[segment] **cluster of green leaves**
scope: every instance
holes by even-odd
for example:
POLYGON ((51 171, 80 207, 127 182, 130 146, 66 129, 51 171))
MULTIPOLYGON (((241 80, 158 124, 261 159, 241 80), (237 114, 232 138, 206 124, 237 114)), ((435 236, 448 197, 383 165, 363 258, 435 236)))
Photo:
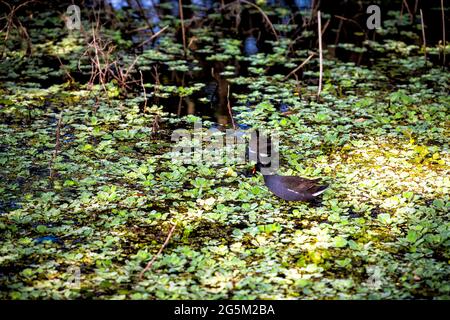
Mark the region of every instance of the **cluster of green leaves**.
MULTIPOLYGON (((49 54, 66 54, 67 61, 82 54, 80 39, 73 35, 57 41, 60 29, 30 32, 37 44, 35 56, 27 57, 11 50, 0 72, 1 78, 10 80, 0 85, 0 234, 0 298, 25 299, 57 298, 174 299, 256 299, 297 298, 324 299, 449 298, 450 251, 448 114, 450 77, 443 69, 424 63, 418 48, 398 40, 367 42, 362 49, 351 45, 339 45, 360 54, 384 53, 386 57, 369 66, 327 59, 325 63, 324 88, 320 101, 316 101, 317 58, 311 59, 299 81, 286 77, 278 70, 290 70, 306 59, 307 51, 289 52, 289 39, 270 42, 274 50, 243 58, 240 41, 229 36, 214 43, 222 33, 200 28, 191 31, 199 40, 197 53, 206 54, 206 60, 227 62, 224 73, 235 90, 233 108, 237 123, 279 132, 281 139, 281 174, 321 177, 331 185, 320 206, 280 201, 265 188, 261 176, 246 177, 248 166, 240 164, 217 165, 199 160, 186 165, 173 157, 170 135, 173 128, 185 127, 190 133, 199 116, 171 117, 163 110, 169 106, 149 106, 147 113, 139 112, 143 97, 138 93, 119 98, 117 84, 110 83, 104 88, 65 83, 46 86, 31 81, 48 76, 48 66, 41 59, 49 54), (173 222, 177 225, 169 244, 141 281, 138 275, 163 244, 173 222), (19 82, 20 67, 13 64, 20 60, 35 73, 19 82), (55 153, 57 122, 62 117, 59 152, 55 153), (235 61, 248 63, 248 74, 238 74, 235 61), (159 133, 154 132, 154 122, 161 121, 159 133), (280 111, 280 105, 288 105, 289 112, 280 111), (73 280, 79 274, 79 287, 73 280)), ((164 67, 161 72, 193 72, 201 64, 190 55, 184 60, 182 44, 176 43, 174 30, 166 30, 157 45, 145 49, 137 62, 141 70, 151 70, 156 62, 164 67)), ((185 86, 145 84, 149 95, 189 97, 202 91, 205 84, 198 81, 185 86)), ((387 37, 397 26, 388 21, 382 33, 387 37)), ((202 143, 196 139, 181 142, 192 148, 202 143)), ((109 30, 110 37, 121 37, 109 30)), ((208 19, 222 19, 211 14, 208 19)), ((287 12, 274 10, 281 16, 287 12)))

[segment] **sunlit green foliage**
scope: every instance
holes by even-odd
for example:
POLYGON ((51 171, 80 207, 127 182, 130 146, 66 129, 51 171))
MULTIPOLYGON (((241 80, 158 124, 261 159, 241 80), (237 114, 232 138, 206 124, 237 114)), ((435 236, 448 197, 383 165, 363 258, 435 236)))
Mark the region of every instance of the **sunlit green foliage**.
MULTIPOLYGON (((140 86, 125 96, 116 81, 90 86, 68 80, 56 57, 60 57, 68 71, 89 75, 91 65, 83 54, 82 35, 66 34, 57 20, 43 15, 31 32, 35 53, 28 57, 9 42, 7 54, 0 66, 0 235, 0 298, 25 299, 51 298, 152 299, 272 299, 280 298, 333 299, 450 298, 449 145, 449 73, 430 62, 426 64, 418 46, 389 38, 359 46, 339 43, 339 48, 360 54, 382 54, 371 66, 326 57, 322 100, 316 101, 318 70, 316 56, 305 67, 301 81, 284 76, 309 56, 305 49, 289 54, 290 39, 270 42, 274 50, 245 57, 242 53, 242 41, 204 28, 193 29, 198 41, 198 51, 207 61, 227 63, 223 73, 231 85, 236 122, 281 133, 281 173, 322 178, 331 184, 320 206, 280 201, 265 188, 261 176, 246 177, 250 165, 215 165, 199 162, 181 164, 172 157, 171 129, 183 127, 192 132, 193 123, 201 119, 200 114, 177 117, 166 112, 173 106, 149 103, 145 112, 141 111, 144 99, 140 86), (177 224, 172 240, 141 281, 137 275, 161 247, 173 223, 177 224), (57 123, 62 114, 60 149, 51 165, 57 175, 50 180, 50 163, 54 155, 57 123), (234 67, 237 60, 248 63, 248 74, 238 74, 234 67), (72 286, 73 267, 80 271, 80 287, 72 286), (154 122, 161 121, 161 129, 155 134, 154 122), (280 104, 288 105, 289 112, 280 112, 280 104), (45 19, 49 29, 39 29, 45 19)), ((171 27, 154 47, 145 48, 136 63, 144 72, 159 63, 162 75, 199 71, 200 63, 190 50, 184 59, 182 45, 176 42, 175 30, 171 27)), ((162 84, 144 83, 149 98, 181 98, 204 94, 205 83, 200 80, 180 86, 163 79, 162 84)), ((396 31, 398 17, 385 21, 381 34, 387 37, 396 31)), ((130 45, 118 32, 106 32, 124 51, 130 45)), ((116 53, 127 67, 134 55, 116 53)), ((219 14, 209 14, 208 19, 223 19, 219 14)), ((278 32, 289 28, 276 25, 278 32)), ((192 146, 200 141, 188 141, 192 146)))

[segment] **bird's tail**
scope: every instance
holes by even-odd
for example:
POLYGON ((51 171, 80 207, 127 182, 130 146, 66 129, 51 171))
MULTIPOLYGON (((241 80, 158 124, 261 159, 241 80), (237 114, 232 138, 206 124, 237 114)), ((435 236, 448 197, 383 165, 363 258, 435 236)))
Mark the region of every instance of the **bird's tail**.
POLYGON ((316 197, 324 192, 329 186, 327 185, 319 185, 321 186, 317 186, 312 194, 315 198, 316 197))

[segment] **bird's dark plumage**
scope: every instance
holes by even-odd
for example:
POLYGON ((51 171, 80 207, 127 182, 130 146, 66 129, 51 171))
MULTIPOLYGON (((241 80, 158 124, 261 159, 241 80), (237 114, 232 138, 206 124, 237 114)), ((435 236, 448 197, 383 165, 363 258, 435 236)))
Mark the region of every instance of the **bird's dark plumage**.
MULTIPOLYGON (((328 185, 320 184, 320 179, 311 179, 313 180, 295 176, 282 176, 275 174, 263 175, 265 183, 269 190, 277 196, 287 201, 313 201, 328 188, 328 185)), ((258 164, 254 167, 258 171, 260 171, 262 165, 258 164)))

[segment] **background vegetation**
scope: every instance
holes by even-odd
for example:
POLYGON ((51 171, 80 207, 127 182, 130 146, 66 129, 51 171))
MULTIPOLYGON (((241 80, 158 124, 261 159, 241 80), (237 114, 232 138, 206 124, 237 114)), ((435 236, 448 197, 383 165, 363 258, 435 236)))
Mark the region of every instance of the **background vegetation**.
MULTIPOLYGON (((440 1, 303 1, 131 1, 74 1, 81 7, 81 30, 67 30, 66 1, 1 1, 0 51, 0 297, 4 299, 387 299, 446 299, 450 297, 449 147, 449 99, 448 45, 443 41, 449 14, 440 1), (234 125, 247 137, 251 128, 280 133, 281 173, 322 179, 331 185, 318 205, 282 201, 268 191, 260 175, 248 176, 251 165, 226 162, 217 166, 203 160, 185 164, 173 157, 170 135, 177 128, 193 129, 193 123, 202 120, 204 130, 218 128, 217 136, 234 125), (368 31, 366 7, 377 3, 381 9, 381 29, 368 31), (321 13, 323 52, 322 91, 319 96, 318 9, 321 13), (142 270, 156 256, 148 271, 142 270)), ((201 140, 180 141, 185 146, 201 145, 201 140)))

